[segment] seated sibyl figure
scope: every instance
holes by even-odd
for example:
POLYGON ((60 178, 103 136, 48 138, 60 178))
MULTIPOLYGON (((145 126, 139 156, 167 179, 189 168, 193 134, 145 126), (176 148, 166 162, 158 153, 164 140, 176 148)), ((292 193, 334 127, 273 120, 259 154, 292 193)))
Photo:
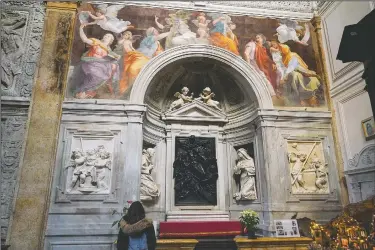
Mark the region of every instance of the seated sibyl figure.
POLYGON ((140 198, 142 200, 152 200, 160 196, 160 192, 157 185, 154 181, 152 175, 151 177, 151 173, 154 168, 153 162, 152 161, 155 154, 155 150, 152 148, 150 148, 143 150, 142 159, 141 177, 140 198))
POLYGON ((247 152, 244 148, 237 149, 237 162, 233 170, 235 175, 240 175, 239 191, 234 194, 234 197, 237 201, 242 200, 256 200, 257 198, 256 186, 255 177, 256 173, 255 172, 255 166, 253 158, 250 157, 247 152))

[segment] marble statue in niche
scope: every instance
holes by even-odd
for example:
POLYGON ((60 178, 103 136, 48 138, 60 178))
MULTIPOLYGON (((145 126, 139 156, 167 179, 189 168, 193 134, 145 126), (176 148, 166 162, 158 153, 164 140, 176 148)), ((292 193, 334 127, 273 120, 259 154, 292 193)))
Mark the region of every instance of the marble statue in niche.
POLYGON ((96 149, 91 149, 84 151, 80 149, 77 149, 72 152, 71 158, 72 162, 67 167, 74 167, 73 174, 71 180, 67 189, 68 192, 78 191, 83 193, 88 192, 96 192, 105 191, 109 189, 111 165, 111 153, 107 151, 103 145, 99 145, 96 149))
POLYGON ((321 142, 288 142, 288 158, 291 176, 292 193, 297 194, 325 194, 329 192, 328 183, 328 173, 327 164, 324 159, 323 150, 321 142))
POLYGON ((155 199, 160 196, 160 192, 158 187, 151 175, 152 171, 154 168, 153 160, 155 153, 155 152, 154 148, 143 149, 142 159, 141 178, 140 195, 140 199, 143 200, 151 200, 155 199))
POLYGON ((255 172, 255 166, 253 158, 252 159, 244 148, 237 149, 237 161, 235 166, 233 170, 235 175, 239 175, 240 179, 238 187, 238 192, 234 193, 234 197, 237 201, 244 200, 253 200, 257 199, 257 194, 255 178, 256 173, 255 172))
POLYGON ((181 93, 177 92, 174 95, 174 97, 178 98, 178 99, 172 102, 170 106, 169 111, 176 109, 177 109, 183 106, 184 104, 189 103, 193 101, 193 93, 189 96, 188 97, 189 90, 187 87, 183 87, 181 91, 181 93))
POLYGON ((175 159, 173 166, 173 177, 175 181, 174 187, 175 191, 175 206, 192 205, 217 205, 217 192, 216 188, 218 176, 218 171, 215 148, 215 138, 201 138, 193 136, 189 137, 176 137, 175 148, 176 148, 175 159))
POLYGON ((200 95, 201 96, 195 99, 201 101, 202 101, 208 106, 212 107, 216 109, 221 110, 219 107, 220 103, 219 102, 212 99, 215 95, 211 90, 209 87, 206 87, 202 92, 200 95))

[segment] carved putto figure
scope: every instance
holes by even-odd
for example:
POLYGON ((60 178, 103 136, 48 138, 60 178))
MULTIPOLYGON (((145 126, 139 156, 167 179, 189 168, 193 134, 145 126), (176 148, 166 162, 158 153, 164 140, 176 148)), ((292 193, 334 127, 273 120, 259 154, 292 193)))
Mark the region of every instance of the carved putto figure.
POLYGON ((315 184, 318 190, 327 190, 328 186, 327 187, 328 181, 328 173, 326 169, 327 164, 323 164, 319 158, 314 158, 311 163, 312 167, 316 167, 315 168, 316 179, 315 184))
POLYGON ((220 103, 217 101, 211 99, 216 95, 211 91, 211 89, 209 87, 205 87, 207 88, 203 89, 202 93, 201 93, 199 98, 196 99, 199 100, 203 101, 206 105, 214 108, 220 110, 219 105, 220 103))
POLYGON ((95 166, 98 177, 97 178, 97 182, 98 188, 104 190, 108 190, 108 187, 106 177, 108 176, 107 171, 108 170, 106 169, 111 170, 111 159, 110 161, 111 154, 103 148, 105 147, 101 145, 101 146, 98 147, 97 155, 95 163, 95 166))
POLYGON ((180 108, 182 106, 187 103, 192 102, 193 98, 193 92, 190 97, 189 95, 188 97, 189 90, 187 87, 183 87, 181 91, 181 93, 177 92, 174 95, 178 100, 173 101, 171 105, 170 106, 169 111, 180 108))
POLYGON ((105 149, 103 145, 99 145, 96 149, 91 149, 84 152, 83 150, 79 149, 74 150, 71 157, 72 161, 67 167, 74 167, 72 178, 70 184, 67 191, 70 192, 74 189, 75 190, 83 192, 103 191, 108 190, 109 179, 108 181, 109 174, 106 169, 111 170, 111 154, 105 149))
POLYGON ((160 196, 160 192, 158 188, 151 175, 152 171, 154 168, 153 162, 153 158, 155 153, 155 151, 152 147, 147 149, 143 150, 142 159, 141 179, 140 198, 142 200, 152 200, 160 196))
POLYGON ((253 158, 250 157, 247 152, 244 148, 237 149, 237 162, 233 170, 235 175, 240 175, 239 191, 234 194, 234 197, 237 201, 242 200, 253 200, 257 199, 257 193, 255 183, 255 166, 253 158))

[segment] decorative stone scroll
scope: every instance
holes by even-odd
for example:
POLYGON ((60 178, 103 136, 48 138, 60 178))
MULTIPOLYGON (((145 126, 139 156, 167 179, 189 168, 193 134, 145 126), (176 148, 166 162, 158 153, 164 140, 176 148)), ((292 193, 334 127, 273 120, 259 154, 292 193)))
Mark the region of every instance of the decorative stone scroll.
POLYGON ((153 160, 154 158, 155 152, 154 148, 143 149, 142 160, 141 178, 140 195, 140 199, 143 200, 153 200, 160 196, 160 191, 152 176, 151 175, 152 171, 154 168, 153 160))
POLYGON ((360 153, 353 155, 355 156, 351 159, 349 159, 349 166, 351 169, 356 168, 368 168, 374 166, 375 166, 375 145, 370 145, 362 149, 360 153))
POLYGON ((325 162, 322 144, 320 141, 288 141, 288 158, 291 177, 292 194, 329 194, 328 172, 327 163, 325 162))

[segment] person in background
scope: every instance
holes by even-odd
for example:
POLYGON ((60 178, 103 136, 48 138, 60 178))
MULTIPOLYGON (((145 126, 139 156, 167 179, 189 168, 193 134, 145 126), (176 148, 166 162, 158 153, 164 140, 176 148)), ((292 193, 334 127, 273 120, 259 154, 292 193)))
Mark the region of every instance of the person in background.
POLYGON ((139 201, 134 201, 131 205, 128 210, 127 214, 120 220, 120 228, 118 236, 117 245, 117 250, 155 250, 156 246, 156 237, 154 228, 152 220, 145 218, 145 211, 142 205, 139 201))

